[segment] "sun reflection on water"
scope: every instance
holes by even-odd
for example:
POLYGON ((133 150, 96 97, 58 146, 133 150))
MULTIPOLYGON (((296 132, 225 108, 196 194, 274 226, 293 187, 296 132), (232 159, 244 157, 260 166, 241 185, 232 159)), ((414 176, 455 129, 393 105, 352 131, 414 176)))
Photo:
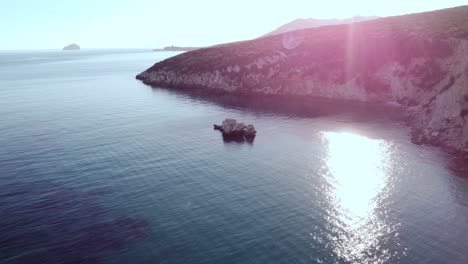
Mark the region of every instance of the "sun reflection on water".
POLYGON ((332 231, 328 238, 331 243, 335 253, 340 259, 355 263, 382 263, 390 259, 394 254, 384 246, 388 239, 396 236, 395 226, 389 225, 385 219, 385 212, 379 209, 379 204, 388 191, 387 185, 389 180, 387 175, 389 144, 382 140, 377 140, 350 133, 325 132, 322 137, 328 142, 327 172, 326 179, 331 187, 328 200, 330 207, 330 223, 332 231))

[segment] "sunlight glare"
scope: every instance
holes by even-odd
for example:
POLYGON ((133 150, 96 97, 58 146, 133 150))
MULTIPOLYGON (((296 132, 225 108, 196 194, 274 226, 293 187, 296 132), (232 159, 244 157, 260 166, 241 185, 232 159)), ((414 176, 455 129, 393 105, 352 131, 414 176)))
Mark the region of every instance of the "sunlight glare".
POLYGON ((385 222, 380 219, 377 211, 379 200, 384 194, 384 190, 388 180, 386 173, 388 146, 385 141, 371 139, 357 134, 347 133, 326 132, 322 135, 328 143, 328 158, 326 163, 329 173, 327 180, 333 188, 330 197, 330 202, 334 213, 335 225, 340 227, 334 245, 336 254, 347 261, 365 263, 382 263, 390 257, 383 254, 370 254, 379 248, 380 241, 393 231, 385 222))

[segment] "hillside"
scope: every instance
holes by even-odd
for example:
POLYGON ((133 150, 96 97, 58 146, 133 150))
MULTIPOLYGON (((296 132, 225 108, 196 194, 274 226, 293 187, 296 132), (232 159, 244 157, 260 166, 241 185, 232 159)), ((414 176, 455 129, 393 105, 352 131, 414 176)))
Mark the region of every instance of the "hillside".
POLYGON ((266 36, 270 36, 284 33, 292 31, 310 28, 314 28, 329 25, 336 25, 345 24, 356 23, 369 20, 377 19, 379 17, 373 16, 357 16, 352 18, 340 19, 316 19, 312 18, 306 19, 298 19, 286 24, 281 26, 275 30, 265 35, 266 36))
POLYGON ((468 151, 468 5, 437 11, 386 18, 346 25, 325 26, 247 41, 226 44, 185 53, 158 63, 136 76, 146 84, 174 88, 199 89, 209 93, 218 92, 236 93, 248 96, 254 94, 293 95, 352 100, 368 102, 398 103, 407 108, 412 118, 410 124, 413 129, 413 141, 419 144, 426 143, 440 145, 452 150, 468 151))
POLYGON ((185 47, 171 46, 167 46, 169 47, 165 47, 162 49, 153 49, 153 51, 191 51, 196 50, 201 48, 195 47, 185 47))

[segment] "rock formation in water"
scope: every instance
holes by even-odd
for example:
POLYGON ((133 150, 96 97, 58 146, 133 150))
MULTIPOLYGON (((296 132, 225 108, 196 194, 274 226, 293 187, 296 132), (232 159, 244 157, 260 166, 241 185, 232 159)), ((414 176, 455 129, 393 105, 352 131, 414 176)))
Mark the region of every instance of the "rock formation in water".
POLYGON ((234 119, 225 119, 222 123, 222 125, 214 125, 214 129, 217 130, 221 131, 222 134, 224 138, 230 138, 244 140, 244 139, 248 140, 252 140, 256 135, 256 131, 253 125, 252 124, 246 125, 244 123, 240 122, 239 123, 234 119))
POLYGON ((62 49, 65 50, 80 50, 80 46, 76 44, 71 44, 66 46, 62 49))
POLYGON ((438 11, 384 18, 347 25, 338 25, 302 30, 253 40, 222 45, 197 50, 179 55, 158 63, 136 76, 145 83, 162 87, 196 90, 209 93, 220 92, 240 94, 244 96, 263 95, 314 97, 351 100, 376 103, 396 103, 407 109, 414 142, 434 144, 456 151, 468 151, 468 5, 438 11))

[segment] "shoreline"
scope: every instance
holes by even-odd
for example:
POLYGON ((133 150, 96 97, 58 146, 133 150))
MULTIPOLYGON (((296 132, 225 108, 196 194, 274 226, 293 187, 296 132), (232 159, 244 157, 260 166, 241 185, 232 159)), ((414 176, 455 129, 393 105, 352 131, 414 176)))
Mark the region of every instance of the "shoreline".
POLYGON ((410 140, 417 145, 427 144, 441 148, 458 158, 468 159, 468 83, 468 30, 465 26, 468 15, 468 5, 454 8, 373 20, 349 25, 328 26, 295 31, 288 34, 278 35, 246 41, 219 45, 180 54, 157 63, 140 73, 136 78, 151 86, 165 87, 177 90, 191 90, 211 95, 225 93, 247 98, 263 98, 273 96, 284 98, 318 98, 329 101, 331 105, 339 105, 343 102, 358 102, 367 105, 398 105, 406 115, 406 124, 411 128, 410 140), (288 42, 289 37, 298 40, 293 43, 288 42))
POLYGON ((449 160, 446 167, 457 176, 464 178, 468 178, 468 152, 451 148, 437 143, 426 142, 419 144, 414 140, 414 136, 418 134, 415 127, 411 125, 414 116, 413 109, 402 104, 383 102, 365 102, 353 100, 327 98, 315 96, 285 95, 236 92, 231 92, 215 89, 198 89, 167 87, 155 85, 150 85, 146 84, 151 90, 160 89, 169 92, 185 95, 200 100, 211 102, 223 107, 242 108, 252 111, 259 111, 268 113, 281 114, 288 116, 304 118, 311 118, 331 116, 345 113, 362 122, 380 120, 384 122, 395 122, 400 124, 409 129, 407 136, 409 142, 417 146, 423 145, 434 147, 449 155, 449 160))

